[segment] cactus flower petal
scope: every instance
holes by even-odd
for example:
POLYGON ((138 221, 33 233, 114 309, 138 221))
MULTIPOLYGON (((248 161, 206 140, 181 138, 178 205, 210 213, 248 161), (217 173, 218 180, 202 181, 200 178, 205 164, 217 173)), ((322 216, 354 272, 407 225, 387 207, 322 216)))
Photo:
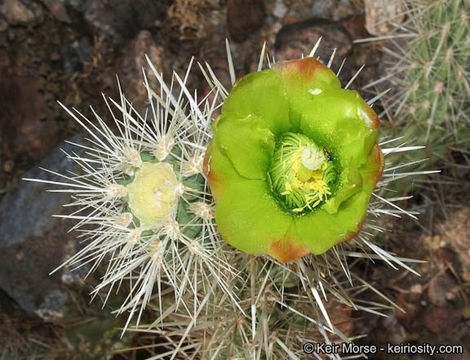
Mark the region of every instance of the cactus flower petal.
POLYGON ((371 194, 383 170, 383 156, 377 143, 378 121, 375 113, 356 91, 341 89, 339 80, 329 68, 313 58, 278 63, 271 69, 249 74, 238 80, 225 102, 220 116, 213 124, 213 141, 206 154, 206 172, 216 203, 216 222, 225 240, 242 251, 257 255, 267 253, 283 263, 311 253, 320 255, 336 244, 354 237, 361 229, 371 194))
POLYGON ((247 253, 259 255, 266 253, 266 249, 270 248, 272 244, 279 241, 284 238, 294 219, 285 213, 272 196, 269 189, 264 181, 258 180, 254 180, 238 179, 240 180, 228 182, 222 194, 217 200, 215 219, 221 233, 226 241, 237 248, 247 253))
POLYGON ((225 101, 223 107, 223 113, 233 117, 245 117, 251 115, 257 116, 263 126, 270 129, 275 135, 279 135, 287 131, 291 126, 290 121, 288 100, 286 92, 279 78, 273 70, 268 69, 261 72, 250 73, 238 80, 231 91, 229 96, 225 101))
POLYGON ((258 118, 254 115, 248 115, 247 117, 235 118, 223 115, 219 117, 213 127, 217 136, 216 140, 221 151, 226 154, 232 162, 235 169, 240 175, 249 179, 264 179, 269 168, 275 144, 274 134, 267 128, 263 126, 258 118))

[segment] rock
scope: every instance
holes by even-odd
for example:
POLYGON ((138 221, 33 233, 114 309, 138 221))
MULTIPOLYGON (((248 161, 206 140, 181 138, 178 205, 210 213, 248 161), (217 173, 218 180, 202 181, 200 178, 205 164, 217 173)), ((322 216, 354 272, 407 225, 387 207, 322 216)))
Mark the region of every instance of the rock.
MULTIPOLYGON (((5 32, 8 28, 8 22, 2 17, 0 17, 0 33, 3 32, 5 32)), ((1 62, 0 64, 1 66, 1 62)))
POLYGON ((349 306, 342 304, 335 300, 330 299, 325 305, 330 318, 337 329, 347 337, 353 337, 355 328, 354 326, 353 313, 353 309, 349 306))
POLYGON ((447 302, 453 300, 456 296, 458 289, 457 285, 454 279, 450 277, 447 273, 444 273, 439 276, 434 277, 429 283, 428 292, 428 297, 432 304, 439 306, 446 306, 447 302))
POLYGON ((85 6, 84 16, 86 21, 99 32, 104 32, 113 37, 118 41, 125 39, 132 39, 137 34, 139 30, 153 27, 159 21, 163 20, 168 6, 168 1, 138 0, 110 0, 106 1, 98 0, 88 0, 85 6))
POLYGON ((453 355, 453 360, 470 360, 470 354, 468 350, 464 348, 462 354, 459 354, 453 355))
POLYGON ((66 8, 70 8, 76 11, 82 11, 87 0, 59 0, 66 8))
POLYGON ((2 5, 0 2, 0 11, 5 17, 8 23, 12 25, 25 25, 33 23, 36 24, 41 22, 44 18, 44 12, 41 6, 33 1, 27 0, 4 0, 2 5))
POLYGON ((69 24, 71 23, 71 20, 64 5, 61 0, 41 0, 42 3, 46 6, 56 19, 57 19, 62 22, 69 24))
MULTIPOLYGON (((225 49, 221 47, 214 47, 212 51, 205 54, 205 60, 210 66, 215 76, 225 89, 231 89, 232 85, 226 56, 225 49)), ((198 94, 201 94, 201 98, 208 96, 209 102, 211 105, 215 98, 215 91, 213 91, 213 87, 204 79, 199 82, 198 94)), ((213 110, 212 118, 215 119, 221 114, 221 107, 213 110)), ((257 71, 257 64, 253 63, 254 68, 249 71, 257 71)), ((232 57, 233 59, 236 55, 233 50, 234 47, 232 43, 232 57)), ((242 63, 235 60, 233 65, 242 63)), ((236 72, 236 74, 245 74, 241 70, 240 72, 236 72)))
MULTIPOLYGON (((178 37, 181 42, 177 45, 185 50, 191 46, 198 49, 202 43, 214 34, 215 29, 224 33, 223 38, 227 38, 226 27, 226 17, 222 15, 222 9, 226 5, 215 1, 174 0, 168 9, 165 20, 165 24, 170 26, 173 31, 169 34, 171 40, 173 37, 173 43, 178 37)), ((227 13, 223 12, 224 15, 227 13)))
POLYGON ((470 282, 470 207, 467 206, 455 211, 447 220, 438 225, 438 231, 440 235, 440 245, 445 245, 452 249, 458 260, 459 264, 455 264, 455 267, 460 269, 461 278, 466 282, 470 282))
POLYGON ((0 47, 0 79, 8 74, 11 70, 12 61, 11 61, 9 52, 3 47, 0 47))
POLYGON ((312 16, 320 18, 327 17, 326 11, 328 6, 328 3, 331 3, 331 0, 317 0, 319 1, 314 1, 312 5, 312 16))
POLYGON ((375 35, 379 36, 388 34, 394 28, 393 23, 398 24, 402 22, 405 18, 404 9, 404 4, 402 0, 364 0, 365 11, 366 15, 366 22, 365 26, 369 33, 375 35))
POLYGON ((343 85, 345 85, 351 76, 351 72, 354 61, 350 55, 352 51, 352 41, 349 34, 340 23, 324 19, 313 19, 305 21, 291 24, 282 27, 276 36, 274 48, 275 48, 275 57, 277 61, 296 59, 307 56, 320 37, 322 37, 321 43, 314 57, 320 56, 320 60, 327 64, 334 48, 337 49, 335 57, 332 66, 332 70, 336 72, 342 63, 343 59, 347 58, 340 75, 343 85))
POLYGON ((250 34, 262 27, 264 19, 264 5, 262 0, 227 0, 227 24, 230 35, 233 40, 237 42, 242 42, 246 40, 250 34))
MULTIPOLYGON (((63 288, 61 277, 64 272, 60 270, 51 275, 48 274, 76 251, 77 246, 76 235, 68 230, 73 222, 51 217, 51 215, 65 213, 63 205, 69 202, 69 195, 61 193, 51 193, 45 192, 52 186, 41 183, 21 181, 4 196, 0 204, 0 264, 0 287, 26 311, 30 313, 34 313, 46 319, 60 315, 66 300, 66 294, 63 288)), ((24 178, 51 179, 57 180, 57 177, 40 169, 40 167, 51 169, 60 173, 71 171, 79 173, 78 165, 67 159, 61 150, 80 152, 77 147, 63 143, 57 147, 36 167, 24 174, 24 178)), ((70 140, 78 143, 82 141, 80 136, 76 136, 70 140)))
POLYGON ((437 334, 442 333, 447 333, 455 328, 457 323, 462 315, 461 311, 459 309, 445 308, 434 308, 429 311, 424 318, 424 324, 427 329, 432 332, 437 334))
POLYGON ((90 41, 87 37, 82 37, 69 44, 65 45, 60 49, 59 60, 61 60, 63 64, 63 70, 66 75, 72 75, 78 73, 82 73, 84 68, 87 63, 91 63, 93 60, 93 48, 90 41))
MULTIPOLYGON (((163 52, 162 48, 157 46, 152 37, 150 32, 145 30, 140 32, 135 39, 131 41, 124 47, 118 63, 118 69, 116 69, 123 90, 128 96, 139 113, 143 114, 147 101, 148 94, 145 86, 142 72, 142 68, 149 69, 148 63, 145 56, 148 56, 157 70, 161 72, 163 69, 163 59, 162 61, 163 52)), ((147 78, 152 89, 158 89, 158 83, 155 77, 151 71, 147 71, 147 78)))
POLYGON ((390 332, 385 334, 381 333, 377 340, 381 342, 388 342, 396 344, 404 342, 406 340, 407 332, 403 325, 398 321, 398 317, 393 314, 389 316, 382 318, 379 320, 382 324, 382 326, 390 330, 390 332))
POLYGON ((276 1, 276 2, 272 12, 274 16, 278 18, 283 19, 284 17, 287 13, 289 9, 288 8, 282 0, 281 0, 276 1))
POLYGON ((396 301, 397 305, 405 311, 395 310, 395 317, 405 328, 410 330, 416 326, 417 319, 421 310, 419 299, 416 298, 417 294, 409 293, 410 294, 403 293, 399 295, 396 301))
POLYGON ((3 170, 7 173, 11 173, 13 171, 14 167, 15 164, 13 160, 7 160, 3 165, 3 170))
POLYGON ((359 14, 363 11, 362 7, 355 4, 357 2, 353 0, 314 0, 311 9, 311 13, 313 17, 320 18, 325 18, 332 19, 337 21, 346 17, 359 14))
POLYGON ((340 22, 343 27, 347 30, 353 40, 366 38, 370 36, 365 27, 365 19, 364 15, 355 15, 342 19, 340 22))
POLYGON ((59 128, 57 123, 54 119, 54 115, 48 108, 44 98, 44 94, 40 93, 40 81, 36 78, 8 77, 4 77, 0 79, 0 107, 2 110, 0 113, 0 124, 3 135, 2 151, 7 158, 15 160, 37 160, 46 154, 52 147, 56 145, 59 139, 59 128))

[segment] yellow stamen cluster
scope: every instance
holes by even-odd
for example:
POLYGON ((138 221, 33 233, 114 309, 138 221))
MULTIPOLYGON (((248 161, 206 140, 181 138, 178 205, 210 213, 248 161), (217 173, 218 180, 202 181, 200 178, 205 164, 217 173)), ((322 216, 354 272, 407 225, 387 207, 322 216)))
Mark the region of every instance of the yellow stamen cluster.
POLYGON ((274 154, 272 166, 270 172, 273 187, 273 191, 279 196, 285 206, 295 213, 300 213, 307 209, 312 210, 324 201, 331 195, 331 185, 337 176, 332 163, 318 147, 315 143, 303 134, 287 133, 282 139, 274 154))

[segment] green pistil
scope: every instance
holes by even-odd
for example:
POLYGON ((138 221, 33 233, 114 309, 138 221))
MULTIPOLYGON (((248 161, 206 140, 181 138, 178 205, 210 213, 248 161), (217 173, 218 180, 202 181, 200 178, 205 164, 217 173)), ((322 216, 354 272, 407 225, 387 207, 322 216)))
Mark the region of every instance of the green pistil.
POLYGON ((306 167, 302 165, 297 169, 296 174, 297 178, 302 182, 306 182, 311 178, 313 174, 313 170, 309 169, 306 167))
POLYGON ((288 209, 294 213, 300 213, 307 210, 311 210, 324 202, 331 193, 331 187, 336 179, 336 171, 333 164, 320 148, 309 138, 303 134, 293 133, 286 133, 282 138, 274 153, 272 165, 270 171, 273 192, 288 209))
POLYGON ((297 177, 301 182, 308 182, 312 178, 314 171, 321 169, 325 161, 325 157, 323 153, 316 148, 316 146, 311 145, 303 147, 300 156, 301 161, 298 165, 297 169, 294 169, 297 177))

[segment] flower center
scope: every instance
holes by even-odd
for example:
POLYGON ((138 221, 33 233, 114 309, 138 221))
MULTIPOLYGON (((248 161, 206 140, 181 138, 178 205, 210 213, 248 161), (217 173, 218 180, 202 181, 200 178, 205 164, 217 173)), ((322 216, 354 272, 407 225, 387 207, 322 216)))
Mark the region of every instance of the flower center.
POLYGON ((177 202, 178 192, 180 187, 175 174, 171 165, 164 163, 152 163, 144 162, 140 168, 136 171, 134 180, 127 186, 129 201, 128 200, 129 207, 134 215, 140 220, 141 224, 158 224, 170 216, 177 202))
POLYGON ((273 161, 269 172, 272 184, 272 190, 276 195, 289 210, 295 213, 300 213, 306 210, 311 210, 319 205, 326 200, 331 193, 331 187, 335 182, 337 175, 332 161, 331 156, 325 148, 321 148, 305 135, 297 133, 285 133, 274 152, 273 161))

